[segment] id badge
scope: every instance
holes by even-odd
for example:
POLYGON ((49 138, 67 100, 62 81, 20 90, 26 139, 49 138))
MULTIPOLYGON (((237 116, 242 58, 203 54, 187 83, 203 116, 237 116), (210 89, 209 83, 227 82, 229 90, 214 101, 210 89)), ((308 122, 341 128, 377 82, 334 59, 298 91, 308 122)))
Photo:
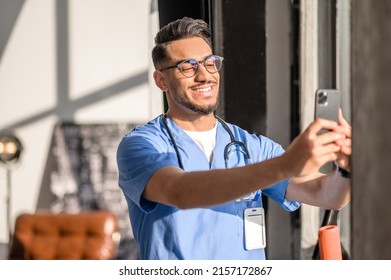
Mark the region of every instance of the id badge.
POLYGON ((246 208, 244 211, 244 220, 245 250, 252 250, 264 248, 266 247, 265 221, 264 208, 260 207, 253 208, 246 208))

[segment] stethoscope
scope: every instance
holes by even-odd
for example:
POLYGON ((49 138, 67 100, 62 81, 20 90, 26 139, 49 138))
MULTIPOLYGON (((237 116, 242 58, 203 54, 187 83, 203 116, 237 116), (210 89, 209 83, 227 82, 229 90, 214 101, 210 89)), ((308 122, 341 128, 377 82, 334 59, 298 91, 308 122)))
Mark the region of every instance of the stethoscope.
MULTIPOLYGON (((228 133, 231 141, 225 146, 224 151, 225 169, 229 168, 229 151, 232 146, 238 146, 242 149, 240 150, 246 157, 248 163, 251 163, 251 159, 250 154, 246 145, 242 142, 236 140, 231 130, 228 125, 224 120, 219 117, 215 115, 216 119, 221 123, 223 127, 228 133)), ((171 131, 167 123, 167 117, 164 113, 162 119, 165 126, 174 148, 178 159, 179 167, 184 170, 182 159, 178 148, 171 131)), ((261 194, 257 191, 255 191, 235 201, 238 202, 242 200, 249 201, 257 201, 261 194)))
MULTIPOLYGON (((247 158, 248 162, 251 162, 251 159, 250 154, 247 147, 243 142, 239 141, 236 140, 231 130, 228 125, 224 120, 217 116, 215 116, 217 120, 221 123, 223 127, 228 133, 231 141, 226 145, 224 149, 224 153, 225 167, 228 168, 229 151, 231 146, 238 146, 243 150, 244 154, 247 158)), ((167 123, 167 119, 166 114, 163 114, 162 120, 167 130, 169 136, 174 148, 178 159, 179 167, 183 169, 184 171, 184 168, 181 156, 175 140, 169 127, 167 123)))

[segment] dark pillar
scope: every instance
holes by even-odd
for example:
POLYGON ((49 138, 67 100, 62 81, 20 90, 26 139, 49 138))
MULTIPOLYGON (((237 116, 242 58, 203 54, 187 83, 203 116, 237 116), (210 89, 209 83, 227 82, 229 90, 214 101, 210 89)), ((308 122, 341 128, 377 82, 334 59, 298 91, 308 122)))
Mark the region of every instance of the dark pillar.
POLYGON ((207 22, 209 21, 208 10, 208 0, 185 0, 187 1, 179 0, 158 0, 159 19, 159 23, 161 27, 169 23, 170 22, 185 16, 197 19, 202 19, 207 22))
POLYGON ((351 45, 352 55, 351 59, 352 75, 352 120, 353 130, 352 181, 353 185, 351 218, 352 222, 352 259, 391 259, 391 221, 388 215, 391 211, 391 204, 388 199, 391 195, 391 151, 389 147, 391 143, 391 131, 390 116, 391 96, 390 92, 391 86, 391 2, 378 0, 369 1, 364 0, 351 1, 352 22, 351 45))
MULTIPOLYGON (((171 22, 181 18, 185 16, 190 17, 196 19, 202 19, 209 23, 209 0, 158 0, 159 26, 162 27, 166 25, 171 22)), ((164 111, 167 111, 168 107, 167 100, 164 95, 164 111)))
MULTIPOLYGON (((215 53, 224 57, 224 66, 221 72, 220 103, 217 113, 229 122, 236 124, 252 133, 266 135, 267 98, 266 69, 266 0, 217 0, 211 2, 210 13, 210 24, 212 28, 215 53)), ((268 200, 264 198, 264 204, 266 211, 267 246, 266 251, 267 257, 271 259, 288 259, 292 258, 293 241, 291 235, 292 229, 287 217, 277 209, 268 206, 268 200), (284 239, 284 246, 280 243, 284 239)))
POLYGON ((211 25, 213 30, 214 38, 215 52, 225 58, 222 73, 222 81, 220 106, 217 113, 228 121, 236 124, 252 132, 265 134, 266 128, 266 43, 265 20, 265 0, 248 0, 244 1, 232 0, 218 0, 212 1, 211 8, 211 25))

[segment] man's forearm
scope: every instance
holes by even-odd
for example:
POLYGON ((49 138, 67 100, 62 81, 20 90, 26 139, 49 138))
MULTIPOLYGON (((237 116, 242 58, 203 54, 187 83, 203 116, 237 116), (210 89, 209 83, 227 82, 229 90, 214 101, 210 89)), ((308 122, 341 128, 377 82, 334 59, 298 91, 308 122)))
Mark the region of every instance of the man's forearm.
POLYGON ((348 178, 343 177, 339 174, 338 170, 336 170, 323 177, 322 180, 321 192, 322 202, 325 206, 324 208, 336 210, 340 210, 348 204, 350 200, 351 180, 348 178))
POLYGON ((199 207, 205 207, 224 203, 241 197, 252 192, 269 186, 282 180, 287 178, 288 173, 284 170, 281 157, 277 157, 269 160, 242 167, 227 169, 220 169, 204 171, 188 172, 184 172, 175 167, 165 167, 155 173, 151 178, 144 193, 144 197, 150 200, 178 207, 183 209, 199 207))

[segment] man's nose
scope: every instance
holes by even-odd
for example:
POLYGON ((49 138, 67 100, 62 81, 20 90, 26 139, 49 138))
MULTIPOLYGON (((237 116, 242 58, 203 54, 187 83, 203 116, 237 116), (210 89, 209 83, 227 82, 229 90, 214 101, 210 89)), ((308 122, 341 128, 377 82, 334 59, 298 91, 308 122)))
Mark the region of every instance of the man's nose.
POLYGON ((203 63, 199 63, 198 66, 198 70, 195 76, 196 80, 199 81, 209 80, 212 75, 212 74, 208 72, 204 64, 203 63))

